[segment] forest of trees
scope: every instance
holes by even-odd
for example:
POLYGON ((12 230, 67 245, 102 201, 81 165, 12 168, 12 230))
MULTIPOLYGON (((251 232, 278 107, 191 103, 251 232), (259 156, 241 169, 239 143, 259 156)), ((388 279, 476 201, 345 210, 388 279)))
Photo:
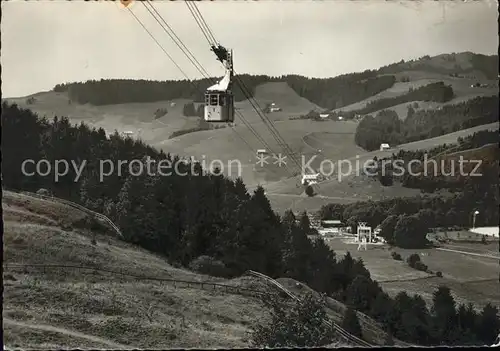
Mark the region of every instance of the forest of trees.
MULTIPOLYGON (((17 106, 2 103, 2 124, 3 132, 2 149, 3 189, 35 191, 41 188, 47 189, 55 196, 79 203, 112 219, 120 228, 126 241, 165 256, 170 262, 188 266, 203 255, 223 264, 227 277, 237 276, 250 269, 275 277, 289 277, 305 283, 315 290, 342 301, 353 308, 367 313, 378 321, 397 338, 410 342, 427 345, 448 344, 491 344, 499 330, 496 308, 487 305, 479 315, 467 308, 456 310, 451 296, 445 287, 437 291, 434 309, 428 310, 420 297, 410 297, 402 293, 392 300, 372 278, 361 260, 354 259, 348 254, 339 259, 322 240, 309 240, 307 236, 310 230, 306 221, 297 222, 291 210, 282 217, 273 212, 261 186, 250 195, 241 179, 231 180, 219 174, 206 174, 200 166, 155 149, 137 140, 122 137, 117 133, 108 137, 103 129, 91 129, 84 124, 73 126, 63 117, 49 121, 17 106), (68 174, 55 181, 53 176, 25 176, 22 172, 23 161, 28 159, 37 160, 45 159, 54 164, 55 160, 74 161, 79 165, 83 160, 87 161, 81 178, 75 183, 75 171, 70 167, 68 174), (135 167, 123 167, 121 177, 116 171, 99 180, 99 160, 111 160, 116 165, 118 160, 134 161, 135 167), (157 163, 161 161, 178 162, 178 172, 167 175, 158 172, 157 163), (148 172, 136 173, 138 167, 150 167, 148 172)), ((397 215, 428 209, 439 211, 455 210, 463 215, 469 210, 471 195, 475 200, 479 195, 467 194, 462 197, 456 197, 449 200, 429 199, 421 201, 391 200, 391 202, 356 204, 343 208, 329 206, 322 215, 333 217, 338 212, 348 218, 363 217, 368 222, 383 221, 386 212, 397 215)), ((498 214, 497 207, 487 209, 488 203, 484 200, 479 209, 484 216, 498 214)), ((436 220, 441 220, 441 214, 437 212, 436 220)))
POLYGON ((421 140, 446 134, 480 125, 497 122, 499 118, 499 104, 498 95, 494 96, 479 97, 457 104, 444 106, 440 109, 415 111, 412 107, 408 108, 407 118, 403 121, 399 119, 397 113, 391 110, 382 110, 375 117, 368 115, 359 123, 355 135, 355 143, 369 152, 378 149, 381 143, 389 143, 393 145, 421 140))
MULTIPOLYGON (((81 104, 103 105, 127 103, 140 103, 153 102, 177 99, 191 99, 194 101, 204 101, 204 94, 206 89, 210 86, 214 84, 215 80, 211 78, 209 79, 166 81, 139 80, 127 79, 111 79, 91 80, 84 82, 60 84, 56 85, 53 90, 56 92, 67 92, 71 101, 77 102, 81 104)), ((233 91, 235 101, 241 101, 246 99, 247 91, 252 97, 255 91, 255 87, 261 84, 278 80, 278 78, 261 75, 251 75, 245 74, 238 75, 238 79, 243 82, 245 88, 245 95, 239 84, 234 84, 233 91)))
POLYGON ((184 104, 183 111, 183 115, 187 117, 204 117, 204 106, 203 104, 199 104, 197 108, 193 102, 184 104))
POLYGON ((427 245, 426 235, 430 228, 442 227, 447 228, 467 228, 471 226, 472 220, 472 213, 477 209, 482 215, 477 217, 476 226, 498 226, 499 218, 498 205, 499 201, 498 174, 498 159, 493 162, 487 164, 483 169, 481 177, 466 177, 461 185, 455 188, 455 192, 442 197, 427 195, 415 197, 397 198, 379 201, 365 201, 347 205, 331 204, 322 207, 321 212, 322 219, 337 219, 354 227, 359 222, 366 222, 373 227, 381 225, 382 231, 381 235, 393 245, 405 248, 421 248, 427 245))
POLYGON ((406 94, 400 95, 395 97, 378 99, 370 102, 363 108, 357 110, 346 112, 337 112, 345 118, 352 118, 355 114, 364 115, 388 108, 392 106, 414 101, 430 101, 443 103, 449 101, 454 97, 454 93, 452 87, 444 84, 443 82, 436 82, 420 87, 416 89, 410 88, 406 94))
POLYGON ((371 71, 366 71, 362 73, 344 75, 333 78, 322 79, 316 78, 306 78, 301 76, 289 75, 282 78, 299 95, 307 99, 311 102, 325 109, 336 109, 365 99, 392 87, 396 81, 395 76, 383 76, 377 77, 375 72, 371 71))
POLYGON ((372 170, 373 177, 378 176, 384 186, 392 185, 396 181, 400 181, 402 185, 406 187, 420 189, 425 192, 432 192, 442 189, 447 189, 453 191, 461 191, 469 186, 474 177, 465 177, 460 173, 459 156, 463 157, 464 162, 462 167, 465 174, 482 174, 480 182, 487 186, 495 183, 499 172, 498 163, 500 159, 500 150, 497 146, 500 141, 499 131, 485 131, 477 132, 464 138, 458 138, 456 144, 444 144, 428 150, 401 150, 390 157, 377 159, 377 167, 372 170), (481 163, 475 171, 476 163, 468 160, 481 160, 481 163), (419 165, 411 167, 411 161, 420 161, 419 165), (433 157, 435 161, 435 165, 431 162, 433 157), (472 151, 465 154, 461 151, 472 151), (486 148, 478 149, 484 146, 489 146, 486 148), (429 166, 422 166, 426 162, 429 166))

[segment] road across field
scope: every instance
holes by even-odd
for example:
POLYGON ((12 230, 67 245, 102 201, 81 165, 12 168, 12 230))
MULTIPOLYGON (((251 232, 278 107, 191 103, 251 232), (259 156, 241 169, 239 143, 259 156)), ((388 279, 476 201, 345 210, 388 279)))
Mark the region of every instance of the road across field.
POLYGON ((500 255, 495 256, 493 255, 482 254, 464 251, 455 250, 442 248, 436 248, 436 250, 452 252, 461 254, 465 254, 470 255, 482 257, 496 259, 500 260, 500 255))

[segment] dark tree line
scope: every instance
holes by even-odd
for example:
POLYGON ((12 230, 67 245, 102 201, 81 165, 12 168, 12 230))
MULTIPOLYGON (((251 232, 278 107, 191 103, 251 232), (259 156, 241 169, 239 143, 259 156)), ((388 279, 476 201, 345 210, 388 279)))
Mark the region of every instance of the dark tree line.
POLYGON ((478 190, 481 186, 482 192, 496 191, 494 187, 496 183, 499 170, 498 165, 500 158, 500 151, 496 146, 500 140, 500 135, 497 131, 480 131, 464 138, 459 137, 456 144, 444 144, 433 148, 427 151, 423 150, 400 150, 397 154, 393 153, 391 157, 376 160, 376 165, 370 169, 372 176, 377 177, 385 187, 393 185, 394 181, 399 181, 405 187, 420 189, 424 192, 433 192, 444 188, 455 192, 478 190), (411 164, 415 161, 419 161, 417 167, 411 164), (460 157, 463 157, 463 162, 460 166, 460 157), (480 177, 475 178, 474 174, 481 174, 480 177), (475 160, 481 160, 479 166, 475 160))
POLYGON ((400 121, 395 111, 389 110, 380 111, 376 117, 366 116, 358 125, 355 136, 355 142, 364 149, 370 151, 378 149, 381 143, 401 144, 431 138, 480 125, 497 122, 499 117, 498 102, 498 96, 490 96, 486 97, 478 97, 462 103, 451 105, 447 105, 435 110, 423 110, 415 111, 412 107, 408 107, 408 116, 404 121, 400 121))
MULTIPOLYGON (((321 79, 314 79, 294 75, 278 77, 243 75, 239 75, 232 89, 236 101, 245 100, 247 95, 253 96, 258 85, 270 82, 285 82, 301 96, 325 108, 338 108, 367 98, 391 87, 395 81, 394 76, 386 76, 376 77, 370 70, 364 73, 349 74, 333 78, 321 79), (243 89, 239 82, 243 82, 243 89)), ((204 92, 214 82, 210 79, 202 79, 191 82, 186 80, 174 81, 125 80, 91 80, 86 82, 61 84, 56 85, 53 90, 57 92, 68 92, 70 100, 83 104, 88 103, 95 105, 101 105, 140 102, 151 102, 176 99, 191 99, 195 101, 204 101, 204 92)))
POLYGON ((406 94, 400 95, 395 97, 378 99, 370 102, 363 108, 345 113, 344 111, 339 113, 348 118, 352 118, 355 114, 364 115, 388 108, 403 103, 415 101, 431 101, 443 103, 449 101, 454 97, 454 93, 452 87, 444 84, 443 82, 436 82, 420 87, 416 89, 410 88, 406 94))
POLYGON ((343 75, 333 78, 322 79, 314 78, 307 78, 300 76, 285 76, 284 81, 301 96, 318 105, 326 109, 333 109, 342 107, 365 99, 381 92, 393 86, 396 80, 394 76, 376 76, 376 72, 370 71, 365 71, 364 73, 343 75))
MULTIPOLYGON (((186 266, 203 256, 209 257, 218 264, 217 268, 229 277, 240 275, 249 269, 259 271, 272 277, 289 277, 305 283, 315 290, 343 301, 350 306, 368 313, 382 323, 387 330, 403 340, 431 345, 443 342, 453 344, 462 343, 448 335, 448 323, 441 312, 426 313, 424 307, 390 299, 371 278, 362 261, 353 259, 349 254, 339 259, 322 240, 309 240, 307 236, 310 232, 307 221, 298 221, 290 210, 282 217, 274 214, 261 186, 250 195, 241 179, 231 180, 215 172, 207 173, 199 164, 186 161, 178 164, 177 173, 165 174, 172 170, 168 164, 179 162, 179 157, 156 150, 140 141, 115 134, 107 137, 103 129, 91 129, 84 124, 73 127, 66 118, 55 118, 50 122, 16 106, 2 103, 3 145, 3 189, 34 191, 44 187, 56 196, 78 203, 108 216, 121 228, 126 241, 165 256, 169 261, 186 266), (45 159, 54 164, 56 160, 75 161, 78 165, 85 159, 87 163, 80 179, 75 182, 75 172, 71 166, 69 173, 56 182, 51 173, 47 176, 24 176, 21 171, 22 162, 27 159, 38 160, 45 159), (133 162, 134 167, 122 167, 121 176, 116 170, 99 179, 100 160, 111 160, 116 166, 119 160, 133 162), (415 325, 420 327, 419 340, 415 336, 415 325), (139 174, 135 173, 141 167, 150 168, 139 174), (160 168, 160 162, 167 162, 167 167, 160 168), (424 323, 428 315, 430 323, 424 323)), ((470 331, 467 343, 491 343, 499 330, 495 310, 491 309, 474 318, 474 323, 464 324, 470 331)), ((397 214, 409 207, 419 208, 420 204, 400 202, 392 212, 397 214)), ((380 218, 384 216, 383 207, 371 205, 370 210, 380 218)), ((461 199, 455 199, 461 206, 466 206, 461 199)), ((357 209, 348 208, 354 214, 357 209)))
MULTIPOLYGON (((354 227, 357 222, 368 222, 372 227, 381 226, 381 235, 392 245, 404 248, 422 248, 428 245, 426 234, 433 228, 469 228, 472 221, 472 212, 481 209, 481 226, 495 226, 499 220, 498 205, 500 201, 498 183, 500 153, 497 149, 493 158, 489 159, 484 159, 476 173, 482 176, 451 176, 440 174, 434 176, 431 172, 412 175, 407 170, 398 178, 403 186, 420 189, 424 192, 433 192, 440 189, 447 189, 451 192, 449 196, 441 198, 434 196, 399 198, 375 202, 371 201, 357 203, 350 205, 331 204, 322 208, 322 216, 326 219, 339 219, 354 227)), ((379 167, 374 173, 385 187, 393 184, 394 176, 390 163, 382 166, 383 162, 392 160, 379 160, 379 167), (382 177, 382 167, 386 167, 382 177)), ((408 157, 408 161, 422 157, 420 152, 400 152, 401 161, 408 157), (416 158, 411 158, 412 153, 416 158)), ((464 167, 465 171, 470 173, 474 167, 464 167)))
POLYGON ((199 104, 197 108, 194 103, 190 103, 184 104, 183 111, 183 115, 187 117, 204 117, 204 106, 203 104, 199 104))
MULTIPOLYGON (((53 90, 56 92, 67 92, 71 101, 75 101, 81 104, 103 105, 127 103, 143 103, 177 99, 189 99, 200 102, 204 101, 204 94, 206 89, 220 78, 211 78, 209 79, 166 81, 139 80, 127 79, 111 79, 91 80, 84 82, 80 82, 61 84, 56 85, 53 90)), ((262 75, 255 76, 244 74, 238 76, 238 80, 242 82, 244 86, 243 90, 239 83, 234 84, 233 91, 235 101, 240 101, 245 100, 247 95, 253 96, 256 86, 268 82, 277 81, 279 78, 262 75)))
POLYGON ((396 198, 380 201, 366 201, 347 205, 331 204, 322 207, 320 216, 324 219, 337 219, 353 226, 358 222, 367 222, 371 227, 381 226, 381 234, 387 241, 396 246, 407 248, 421 248, 427 245, 426 235, 430 228, 444 227, 442 228, 470 227, 472 222, 472 213, 477 210, 482 214, 477 217, 476 226, 496 226, 499 221, 498 205, 499 201, 498 178, 498 159, 484 167, 482 177, 466 177, 461 186, 457 187, 456 191, 445 197, 440 197, 425 195, 421 197, 396 198))

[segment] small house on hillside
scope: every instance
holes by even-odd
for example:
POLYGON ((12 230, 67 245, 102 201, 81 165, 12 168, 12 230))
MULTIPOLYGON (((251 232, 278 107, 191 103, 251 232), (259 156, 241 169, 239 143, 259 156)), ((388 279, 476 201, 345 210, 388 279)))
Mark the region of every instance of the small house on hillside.
POLYGON ((319 173, 317 174, 304 174, 302 177, 302 183, 303 185, 307 184, 309 185, 318 183, 319 179, 319 173))
POLYGON ((382 143, 381 145, 380 143, 380 151, 382 151, 390 149, 390 145, 386 143, 382 143))
POLYGON ((328 113, 323 113, 319 114, 319 117, 323 119, 325 119, 329 117, 331 115, 328 113))

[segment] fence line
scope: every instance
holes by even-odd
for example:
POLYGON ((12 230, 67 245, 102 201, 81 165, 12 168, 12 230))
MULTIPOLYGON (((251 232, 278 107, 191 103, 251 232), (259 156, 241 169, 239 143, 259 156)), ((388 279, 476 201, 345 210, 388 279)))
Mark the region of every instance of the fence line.
POLYGON ((207 290, 212 286, 214 291, 218 288, 229 293, 233 293, 239 295, 250 295, 256 297, 266 297, 270 294, 264 291, 253 289, 239 287, 230 285, 207 281, 197 281, 176 279, 139 275, 117 271, 93 267, 70 265, 46 264, 7 264, 9 263, 3 265, 4 269, 9 268, 14 270, 18 269, 26 272, 28 268, 42 269, 44 273, 48 270, 58 270, 56 269, 68 270, 72 269, 76 270, 91 271, 90 274, 96 275, 97 272, 103 272, 118 275, 131 277, 140 280, 146 280, 173 283, 174 288, 181 288, 180 284, 184 284, 189 288, 200 288, 200 290, 207 290))
POLYGON ((23 191, 18 193, 32 197, 55 202, 54 201, 62 203, 79 210, 92 216, 103 221, 111 227, 120 238, 124 239, 123 235, 119 228, 106 216, 100 213, 96 212, 74 202, 60 198, 29 192, 23 191))
MULTIPOLYGON (((330 321, 329 319, 325 319, 324 322, 331 327, 332 327, 347 341, 353 343, 358 346, 367 347, 372 347, 374 346, 365 341, 349 333, 345 330, 335 323, 330 321)), ((265 280, 269 283, 276 287, 283 292, 292 299, 296 301, 300 301, 300 299, 279 283, 275 280, 259 272, 254 271, 250 270, 246 273, 248 274, 265 280)))
MULTIPOLYGON (((204 284, 212 285, 214 290, 218 287, 224 288, 226 292, 230 293, 232 288, 232 292, 239 295, 246 295, 241 292, 250 293, 262 298, 271 296, 268 292, 244 288, 240 288, 228 285, 218 283, 193 281, 178 280, 169 278, 164 278, 141 276, 115 271, 92 267, 60 265, 46 265, 24 264, 5 264, 4 267, 22 267, 25 271, 27 267, 43 267, 44 271, 48 268, 80 269, 93 271, 93 273, 98 272, 104 272, 137 278, 140 280, 148 280, 168 282, 172 282, 176 289, 176 283, 186 283, 190 288, 191 284, 198 286, 203 290, 204 284)), ((106 216, 100 213, 91 210, 74 202, 52 196, 44 195, 23 191, 19 193, 36 198, 63 203, 95 217, 105 222, 123 239, 123 235, 119 228, 106 216)), ((325 323, 333 328, 346 340, 359 346, 370 347, 374 346, 365 341, 360 339, 349 333, 338 325, 327 319, 325 323)), ((296 301, 301 300, 275 280, 259 272, 248 270, 246 274, 263 279, 283 292, 289 297, 296 301)), ((401 342, 402 345, 413 346, 413 345, 401 342)))

